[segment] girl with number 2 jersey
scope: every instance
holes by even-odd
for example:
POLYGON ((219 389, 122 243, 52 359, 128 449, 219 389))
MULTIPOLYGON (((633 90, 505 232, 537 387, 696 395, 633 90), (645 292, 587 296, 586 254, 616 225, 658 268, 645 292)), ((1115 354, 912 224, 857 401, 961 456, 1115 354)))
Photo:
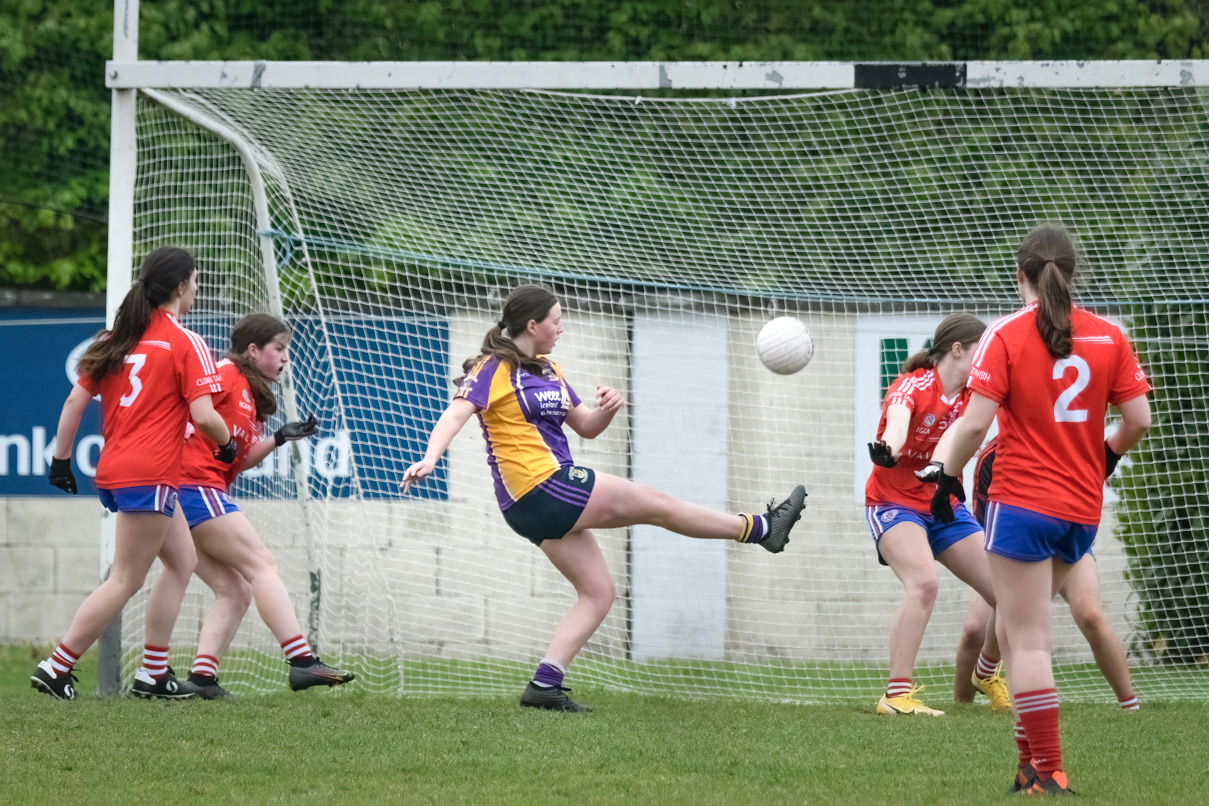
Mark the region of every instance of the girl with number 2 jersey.
POLYGON ((1031 794, 1068 792, 1059 739, 1058 700, 1052 669, 1052 598, 1072 568, 1090 548, 1101 517, 1103 484, 1122 454, 1138 442, 1150 426, 1147 378, 1127 340, 1117 326, 1071 303, 1071 285, 1079 257, 1069 234, 1061 225, 1044 224, 1027 233, 1017 253, 1016 277, 1024 308, 990 326, 977 346, 970 374, 971 399, 949 442, 936 452, 940 473, 931 508, 940 520, 952 519, 951 494, 965 500, 957 475, 973 455, 998 414, 1001 438, 988 494, 986 540, 1008 682, 1017 715, 1016 734, 1019 756, 1014 788, 1031 794), (1104 417, 1110 404, 1119 410, 1123 422, 1106 442, 1104 417))

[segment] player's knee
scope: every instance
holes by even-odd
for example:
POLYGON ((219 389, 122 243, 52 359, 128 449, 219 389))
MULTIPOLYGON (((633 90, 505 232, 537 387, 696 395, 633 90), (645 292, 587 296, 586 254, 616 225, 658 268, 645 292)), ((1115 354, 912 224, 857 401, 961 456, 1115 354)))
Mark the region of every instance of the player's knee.
POLYGON ((937 597, 938 591, 938 579, 935 577, 924 577, 912 581, 907 587, 908 595, 920 605, 929 608, 933 606, 937 597))
POLYGON ((962 632, 959 641, 959 650, 977 650, 981 648, 984 642, 986 634, 986 622, 973 622, 967 621, 963 626, 962 632))
POLYGON ((1106 627, 1107 621, 1098 602, 1092 604, 1084 602, 1071 603, 1071 614, 1079 630, 1085 634, 1102 632, 1106 627))

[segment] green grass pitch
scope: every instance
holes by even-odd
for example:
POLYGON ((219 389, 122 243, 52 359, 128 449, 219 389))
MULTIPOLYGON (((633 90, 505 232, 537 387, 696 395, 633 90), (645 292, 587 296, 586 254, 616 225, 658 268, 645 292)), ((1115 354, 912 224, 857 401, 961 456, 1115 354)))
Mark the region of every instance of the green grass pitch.
MULTIPOLYGON (((28 676, 42 649, 0 649, 0 801, 6 804, 69 802, 94 804, 447 803, 486 804, 792 804, 813 803, 962 804, 1003 802, 1015 766, 1010 718, 979 705, 942 704, 943 693, 928 701, 949 711, 943 718, 878 718, 873 704, 812 706, 650 697, 576 688, 575 696, 596 706, 596 713, 579 716, 521 710, 513 696, 451 698, 367 696, 355 688, 246 696, 234 701, 165 703, 85 695, 78 702, 59 702, 29 689, 28 676)), ((1110 705, 1079 703, 1063 707, 1063 738, 1071 780, 1083 803, 1204 803, 1209 785, 1209 705, 1163 702, 1129 715, 1110 705)), ((84 691, 91 691, 96 671, 87 665, 80 669, 84 691)))

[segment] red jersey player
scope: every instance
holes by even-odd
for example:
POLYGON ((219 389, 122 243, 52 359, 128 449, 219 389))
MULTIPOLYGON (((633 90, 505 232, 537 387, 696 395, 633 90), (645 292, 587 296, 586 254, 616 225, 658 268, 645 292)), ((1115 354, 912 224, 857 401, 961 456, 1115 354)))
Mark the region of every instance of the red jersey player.
POLYGON ((257 465, 283 443, 313 435, 319 429, 315 418, 285 424, 269 437, 262 438, 264 421, 278 409, 268 382, 276 381, 288 362, 289 329, 282 321, 266 313, 246 315, 232 330, 230 351, 218 367, 223 391, 215 396, 215 408, 230 426, 241 447, 237 461, 228 465, 215 459, 213 442, 202 433, 191 433, 186 442, 179 499, 187 524, 176 521, 173 527, 182 531, 180 538, 188 541, 190 530, 199 555, 197 573, 213 590, 216 598, 203 624, 196 656, 188 682, 198 687, 201 699, 218 699, 228 695, 218 684, 218 664, 235 633, 251 599, 255 600, 260 615, 281 645, 289 665, 289 685, 294 691, 320 685, 333 686, 352 681, 354 674, 322 664, 304 637, 288 592, 277 571, 275 558, 227 493, 240 471, 257 465))
MULTIPOLYGON (((151 564, 163 546, 175 511, 182 447, 181 434, 189 417, 214 440, 224 461, 233 461, 237 447, 224 422, 212 406, 211 395, 220 389, 213 358, 204 341, 177 321, 191 308, 197 292, 196 265, 188 251, 169 247, 153 251, 143 262, 139 277, 119 306, 112 331, 89 347, 79 364, 80 379, 65 402, 59 423, 49 482, 74 495, 77 488, 69 460, 83 409, 94 395, 100 394, 105 442, 97 467, 96 481, 103 505, 117 513, 115 557, 109 576, 80 606, 66 634, 50 658, 40 663, 31 678, 32 687, 60 699, 75 699, 73 665, 142 585, 151 564)), ((196 693, 175 679, 167 667, 167 644, 184 592, 183 585, 158 584, 152 595, 157 616, 132 691, 142 697, 183 698, 196 693)))
MULTIPOLYGON (((928 512, 931 491, 913 473, 927 465, 942 435, 959 418, 968 398, 966 385, 973 348, 986 326, 969 314, 954 314, 939 323, 931 348, 912 357, 885 396, 876 441, 868 446, 874 467, 866 486, 866 515, 880 562, 890 566, 903 584, 904 594, 891 624, 889 683, 875 710, 882 715, 909 714, 939 716, 944 712, 927 707, 915 696, 919 688, 912 685, 913 668, 935 600, 938 582, 935 559, 989 600, 994 601, 985 559, 979 546, 982 529, 962 506, 954 523, 937 523, 928 512)), ((993 709, 1008 708, 1007 690, 998 672, 998 650, 992 628, 984 632, 985 642, 974 683, 991 699, 993 709)))
POLYGON ((951 518, 951 492, 965 498, 955 474, 969 461, 998 413, 1001 437, 988 496, 986 545, 1004 636, 1005 663, 1017 716, 1018 767, 1014 787, 1030 793, 1056 793, 1068 790, 1058 735, 1058 698, 1052 671, 1051 598, 1075 563, 1090 549, 1101 515, 1103 482, 1122 454, 1139 441, 1150 425, 1147 379, 1129 343, 1116 325, 1072 304, 1070 289, 1078 257, 1069 233, 1059 225, 1045 224, 1030 231, 1018 249, 1016 276, 1024 308, 989 327, 978 346, 971 369, 971 399, 946 448, 935 457, 942 465, 932 510, 939 519, 951 518), (1108 405, 1115 405, 1123 416, 1120 428, 1105 442, 1104 425, 1108 405))

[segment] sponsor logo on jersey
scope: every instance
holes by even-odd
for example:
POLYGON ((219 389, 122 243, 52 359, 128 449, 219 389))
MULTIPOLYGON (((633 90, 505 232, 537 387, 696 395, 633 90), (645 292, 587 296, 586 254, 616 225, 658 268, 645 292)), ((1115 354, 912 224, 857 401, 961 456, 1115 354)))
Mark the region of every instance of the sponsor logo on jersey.
POLYGON ((971 369, 971 375, 985 382, 989 382, 991 374, 977 367, 971 369))

